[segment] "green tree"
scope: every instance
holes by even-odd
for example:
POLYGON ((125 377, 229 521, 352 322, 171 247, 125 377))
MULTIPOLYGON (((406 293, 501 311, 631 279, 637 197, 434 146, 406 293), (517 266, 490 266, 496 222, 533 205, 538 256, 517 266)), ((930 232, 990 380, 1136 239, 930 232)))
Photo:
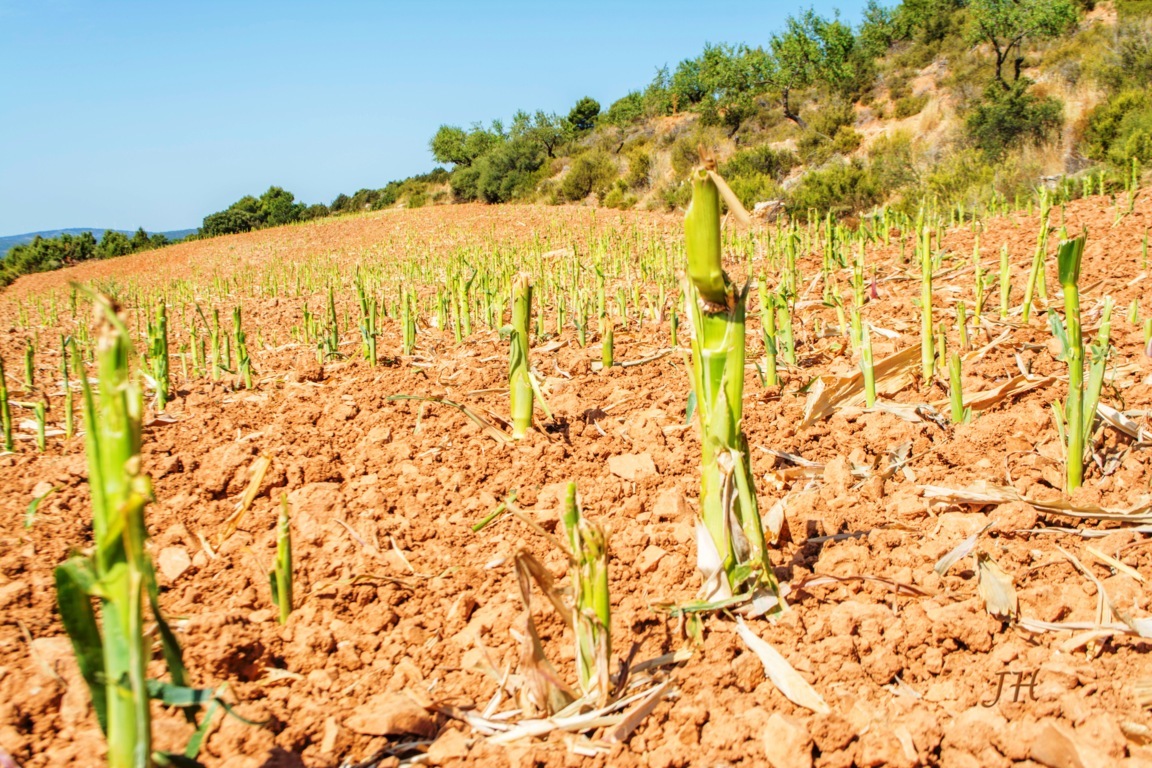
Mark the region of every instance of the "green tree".
POLYGON ((277 186, 272 186, 259 198, 259 217, 263 226, 269 227, 285 225, 299 220, 306 207, 304 204, 295 202, 294 194, 277 186))
POLYGON ((807 126, 790 101, 794 92, 821 83, 838 88, 853 77, 853 54, 855 38, 850 28, 837 19, 828 20, 809 9, 798 17, 790 16, 786 21, 784 31, 773 36, 770 41, 771 58, 766 64, 763 82, 774 90, 785 117, 803 128, 807 126))
POLYGON ((468 132, 456 126, 442 125, 430 141, 429 146, 434 159, 439 163, 450 163, 458 168, 469 166, 504 139, 502 127, 495 121, 491 129, 486 129, 479 123, 474 124, 468 132))
POLYGON ((543 149, 549 158, 554 158, 559 147, 569 139, 571 132, 571 126, 564 118, 538 110, 533 116, 523 111, 518 111, 513 117, 508 136, 512 140, 522 140, 534 143, 543 149))
POLYGON ((567 120, 575 131, 579 133, 586 132, 594 128, 601 110, 601 105, 595 99, 586 96, 579 100, 569 113, 567 120))
POLYGON ((756 97, 763 92, 765 79, 771 75, 770 59, 762 49, 756 48, 707 45, 700 59, 699 80, 706 93, 698 106, 706 122, 725 125, 730 137, 735 135, 744 121, 757 110, 756 97))
POLYGON ((1020 79, 1024 62, 1023 47, 1027 41, 1047 39, 1058 36, 1070 28, 1079 19, 1079 10, 1074 0, 971 0, 969 9, 971 26, 969 34, 973 42, 985 42, 991 46, 995 55, 995 78, 1004 91, 1009 91, 1020 79), (1004 67, 1012 62, 1012 80, 1008 80, 1004 73, 1004 67))

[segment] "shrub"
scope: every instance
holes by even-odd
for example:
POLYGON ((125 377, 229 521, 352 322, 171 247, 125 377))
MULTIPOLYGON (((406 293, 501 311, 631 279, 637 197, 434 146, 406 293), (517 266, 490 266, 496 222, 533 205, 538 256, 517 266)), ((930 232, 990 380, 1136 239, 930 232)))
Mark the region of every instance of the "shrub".
POLYGON ((501 203, 529 197, 534 193, 539 177, 538 172, 544 164, 544 152, 535 142, 524 140, 514 140, 503 143, 477 160, 474 164, 477 174, 475 191, 478 197, 488 203, 501 203))
POLYGON ((1152 98, 1145 89, 1127 89, 1113 96, 1094 110, 1090 115, 1085 133, 1085 153, 1092 159, 1111 162, 1117 165, 1125 165, 1135 156, 1143 165, 1152 162, 1152 98))
POLYGON ((619 180, 604 197, 602 203, 606 207, 624 210, 634 207, 637 203, 637 199, 634 195, 627 193, 627 189, 624 185, 623 180, 619 180))
POLYGON ((862 135, 849 126, 841 126, 837 131, 833 139, 832 146, 833 151, 840 154, 849 154, 855 151, 860 145, 863 139, 862 135))
POLYGON ((608 187, 617 174, 616 166, 604 152, 591 152, 576 158, 561 182, 561 193, 564 198, 571 201, 579 201, 594 193, 602 197, 606 194, 608 187))
POLYGON ((733 192, 746 208, 751 209, 757 202, 780 199, 782 195, 781 187, 775 179, 765 174, 755 173, 726 179, 733 192))
POLYGON ((874 180, 860 160, 848 162, 836 162, 818 170, 807 173, 792 191, 788 207, 794 215, 800 215, 813 208, 821 215, 827 212, 840 215, 863 210, 872 206, 881 200, 881 194, 874 180))
POLYGON ((1041 143, 1062 125, 1063 106, 1059 101, 1053 98, 1040 97, 1028 92, 1026 82, 1019 81, 1006 90, 995 84, 988 87, 981 102, 977 104, 967 118, 966 125, 969 136, 975 146, 981 150, 991 159, 1002 157, 1008 149, 1027 143, 1041 143))
POLYGON ((649 186, 652 166, 652 158, 649 153, 641 149, 636 149, 628 154, 628 170, 624 180, 626 186, 630 189, 645 188, 649 186))
POLYGON ((811 109, 808 118, 808 125, 814 131, 830 138, 834 137, 841 127, 851 127, 855 121, 855 111, 852 104, 842 100, 834 100, 829 103, 820 105, 811 109))
POLYGON ((919 95, 910 95, 897 99, 894 104, 894 114, 897 119, 903 119, 920 113, 927 104, 930 98, 927 92, 919 95))
POLYGON ((728 180, 742 176, 747 177, 758 175, 765 176, 778 181, 783 180, 798 163, 797 155, 786 149, 777 150, 765 144, 735 153, 720 169, 721 175, 728 180))

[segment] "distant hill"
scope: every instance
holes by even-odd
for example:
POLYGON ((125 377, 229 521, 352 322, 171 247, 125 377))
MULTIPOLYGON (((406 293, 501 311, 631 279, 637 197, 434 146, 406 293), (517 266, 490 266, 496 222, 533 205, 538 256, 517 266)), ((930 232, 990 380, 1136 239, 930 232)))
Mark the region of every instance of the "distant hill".
MULTIPOLYGON (((5 255, 14 246, 31 242, 38 236, 45 238, 56 238, 66 234, 75 236, 85 232, 91 232, 98 241, 107 230, 100 228, 66 228, 68 229, 49 230, 6 236, 0 236, 0 256, 5 255)), ((184 229, 157 233, 149 231, 148 234, 162 234, 170 240, 179 240, 199 230, 196 229, 184 229)), ((134 234, 133 230, 117 230, 129 236, 134 234)))

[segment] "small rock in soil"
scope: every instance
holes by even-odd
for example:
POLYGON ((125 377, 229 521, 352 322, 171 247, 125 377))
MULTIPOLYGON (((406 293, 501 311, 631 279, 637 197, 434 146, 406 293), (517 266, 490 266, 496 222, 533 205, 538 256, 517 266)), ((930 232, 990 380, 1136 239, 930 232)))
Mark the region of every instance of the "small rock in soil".
POLYGON ((186 572, 192 566, 192 561, 186 550, 180 547, 164 547, 158 555, 158 565, 161 572, 169 582, 173 582, 186 572))
POLYGON ((624 454, 608 458, 608 468, 611 473, 626 480, 635 481, 658 474, 650 453, 641 454, 624 454))
POLYGON ((356 708, 351 716, 346 719, 345 724, 349 729, 361 735, 382 736, 409 734, 430 738, 434 736, 437 730, 436 718, 402 692, 388 692, 375 695, 364 704, 356 708))
POLYGON ((795 720, 775 712, 770 718, 763 735, 763 745, 768 763, 774 768, 810 768, 813 764, 812 752, 813 740, 803 725, 795 720))

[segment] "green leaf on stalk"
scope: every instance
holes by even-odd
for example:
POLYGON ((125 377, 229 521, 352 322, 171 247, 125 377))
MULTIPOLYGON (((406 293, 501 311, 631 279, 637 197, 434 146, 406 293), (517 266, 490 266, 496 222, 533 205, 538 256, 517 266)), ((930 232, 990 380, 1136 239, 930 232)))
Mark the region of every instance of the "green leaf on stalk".
POLYGON ((40 505, 47 497, 58 490, 54 485, 48 491, 32 500, 27 507, 24 520, 24 525, 25 529, 31 528, 40 505))
POLYGON ((1053 309, 1048 309, 1049 324, 1053 335, 1061 342, 1061 353, 1056 359, 1060 361, 1067 361, 1067 356, 1069 348, 1069 341, 1064 324, 1058 313, 1053 309))
POLYGON ((104 676, 103 642, 96 620, 91 598, 96 586, 96 579, 90 558, 72 557, 54 570, 57 596, 57 604, 62 622, 72 644, 81 674, 87 685, 98 722, 103 732, 107 734, 107 703, 104 676))

